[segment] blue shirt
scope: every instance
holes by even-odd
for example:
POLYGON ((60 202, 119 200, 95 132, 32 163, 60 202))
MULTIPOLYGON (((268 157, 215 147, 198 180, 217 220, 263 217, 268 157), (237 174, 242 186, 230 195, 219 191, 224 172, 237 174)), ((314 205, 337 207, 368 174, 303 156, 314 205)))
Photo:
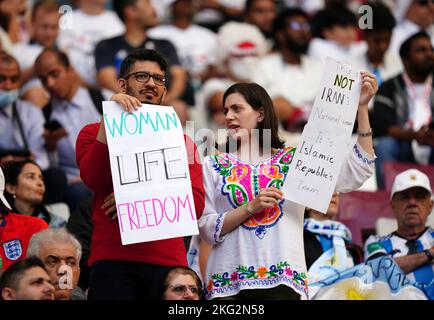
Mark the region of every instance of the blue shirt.
MULTIPOLYGON (((51 105, 52 109, 50 120, 58 120, 66 130, 68 135, 60 140, 57 145, 57 152, 56 157, 58 162, 58 166, 66 173, 68 180, 72 179, 75 177, 79 176, 79 169, 76 162, 76 157, 75 148, 77 137, 81 129, 86 125, 91 123, 100 122, 101 116, 95 106, 87 89, 80 86, 71 101, 64 100, 52 99, 51 105)), ((113 93, 107 90, 102 90, 102 96, 108 101, 113 93)))
MULTIPOLYGON (((29 149, 33 155, 37 164, 44 170, 48 168, 49 163, 47 154, 45 148, 45 141, 42 136, 44 129, 44 117, 41 109, 26 101, 17 100, 16 105, 19 116, 23 127, 24 135, 27 141, 29 149)), ((24 149, 25 145, 17 121, 12 116, 12 104, 0 109, 0 149, 24 149)))

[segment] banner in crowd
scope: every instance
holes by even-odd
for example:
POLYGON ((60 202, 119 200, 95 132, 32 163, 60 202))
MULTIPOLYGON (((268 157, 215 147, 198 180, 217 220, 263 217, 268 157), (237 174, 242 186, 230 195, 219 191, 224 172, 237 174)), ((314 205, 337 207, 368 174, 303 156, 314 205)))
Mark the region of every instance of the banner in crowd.
POLYGON ((143 104, 139 110, 132 113, 127 113, 118 105, 114 102, 103 102, 105 130, 109 148, 111 170, 115 195, 122 245, 198 234, 198 230, 189 172, 186 148, 181 124, 173 108, 168 107, 143 104))
POLYGON ((344 158, 348 155, 350 141, 358 106, 361 87, 361 76, 359 71, 343 63, 327 58, 319 93, 316 97, 307 123, 303 131, 282 190, 285 198, 324 213, 328 208, 344 158))
POLYGON ((393 259, 387 256, 381 256, 341 272, 336 272, 336 274, 325 279, 311 284, 309 284, 309 297, 313 300, 425 300, 434 298, 433 291, 434 283, 425 285, 409 280, 393 259))

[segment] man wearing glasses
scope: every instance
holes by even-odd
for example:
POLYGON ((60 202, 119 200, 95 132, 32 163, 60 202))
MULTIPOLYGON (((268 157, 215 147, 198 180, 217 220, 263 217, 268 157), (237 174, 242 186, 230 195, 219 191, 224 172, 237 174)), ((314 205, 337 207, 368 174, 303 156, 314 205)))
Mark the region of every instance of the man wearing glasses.
MULTIPOLYGON (((103 119, 99 122, 85 126, 81 131, 77 140, 77 160, 83 181, 94 193, 94 200, 92 216, 93 224, 93 230, 89 262, 91 266, 89 300, 110 299, 134 300, 139 299, 159 299, 158 292, 164 280, 168 267, 176 265, 187 266, 186 253, 183 238, 177 238, 134 244, 123 246, 121 242, 119 227, 116 217, 116 205, 114 200, 108 148, 103 119)), ((140 49, 129 54, 122 63, 120 71, 120 77, 118 81, 121 92, 111 98, 116 101, 128 112, 134 112, 142 103, 158 105, 162 103, 167 91, 165 84, 167 64, 160 54, 153 50, 140 49)), ((202 180, 201 164, 195 161, 189 161, 190 176, 196 212, 199 218, 204 206, 204 192, 202 180)), ((190 141, 186 144, 189 159, 193 159, 196 152, 196 146, 190 141)), ((186 142, 190 139, 185 136, 186 142)))

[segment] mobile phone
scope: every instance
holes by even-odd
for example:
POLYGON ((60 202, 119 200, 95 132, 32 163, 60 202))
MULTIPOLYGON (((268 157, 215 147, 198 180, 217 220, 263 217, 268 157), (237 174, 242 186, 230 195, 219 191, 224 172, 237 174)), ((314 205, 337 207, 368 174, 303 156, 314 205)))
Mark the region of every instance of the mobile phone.
POLYGON ((56 120, 51 120, 53 121, 49 121, 44 124, 44 128, 50 131, 54 131, 59 129, 63 127, 61 123, 60 122, 56 120))

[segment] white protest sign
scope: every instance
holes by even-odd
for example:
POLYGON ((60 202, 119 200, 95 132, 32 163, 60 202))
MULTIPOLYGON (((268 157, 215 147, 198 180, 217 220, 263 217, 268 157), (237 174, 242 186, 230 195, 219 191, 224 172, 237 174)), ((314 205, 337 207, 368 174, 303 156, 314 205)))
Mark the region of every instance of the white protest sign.
POLYGON ((361 87, 361 76, 359 71, 343 63, 327 58, 319 93, 316 97, 308 122, 303 131, 282 189, 285 198, 324 213, 327 211, 343 161, 347 155, 348 145, 350 141, 358 106, 361 87))
POLYGON ((114 102, 103 102, 104 121, 109 150, 112 177, 114 188, 120 232, 123 245, 198 234, 198 230, 189 172, 186 148, 181 124, 173 108, 145 104, 137 111, 130 113, 123 111, 121 107, 114 102))

